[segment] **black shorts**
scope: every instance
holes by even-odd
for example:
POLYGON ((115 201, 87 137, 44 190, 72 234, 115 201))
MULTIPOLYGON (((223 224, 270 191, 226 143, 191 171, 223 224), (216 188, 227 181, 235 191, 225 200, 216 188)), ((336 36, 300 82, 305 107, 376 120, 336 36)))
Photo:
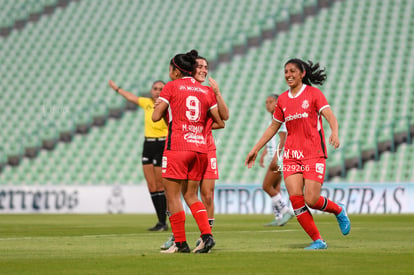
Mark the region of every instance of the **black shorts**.
POLYGON ((143 165, 148 164, 152 164, 156 166, 160 167, 162 163, 162 158, 165 145, 165 142, 166 138, 145 138, 142 155, 142 163, 143 165))

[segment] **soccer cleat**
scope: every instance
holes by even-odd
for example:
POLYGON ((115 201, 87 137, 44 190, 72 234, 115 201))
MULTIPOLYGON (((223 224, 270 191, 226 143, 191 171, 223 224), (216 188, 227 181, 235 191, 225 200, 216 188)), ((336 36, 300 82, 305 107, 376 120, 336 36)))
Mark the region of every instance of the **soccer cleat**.
POLYGON ((214 246, 215 246, 215 242, 212 236, 211 235, 207 235, 204 237, 203 235, 203 239, 199 244, 193 251, 193 253, 209 253, 214 246))
POLYGON ((349 219, 347 215, 345 206, 341 204, 337 204, 342 208, 342 210, 336 217, 337 220, 341 231, 343 235, 348 235, 350 231, 351 227, 350 219, 349 219))
POLYGON ((274 220, 264 225, 265 226, 279 226, 279 221, 275 219, 274 220))
POLYGON ((294 215, 289 212, 285 212, 287 213, 284 213, 281 219, 277 221, 279 222, 278 226, 285 226, 283 225, 287 224, 288 221, 294 217, 294 215))
POLYGON ((166 250, 168 249, 175 244, 175 239, 173 234, 171 234, 169 238, 165 243, 160 246, 161 251, 162 250, 166 250))
POLYGON ((273 220, 273 221, 267 224, 264 225, 266 226, 282 226, 286 225, 288 221, 294 217, 294 215, 289 212, 285 212, 287 213, 283 214, 282 218, 273 220))
POLYGON ((327 249, 327 245, 326 242, 321 239, 318 239, 313 242, 312 242, 310 246, 303 248, 306 250, 316 250, 327 249))
POLYGON ((162 224, 158 222, 154 227, 147 229, 150 231, 167 231, 168 229, 168 225, 166 224, 162 224))
POLYGON ((162 250, 159 252, 165 254, 182 253, 189 253, 190 251, 190 249, 187 243, 186 242, 178 243, 178 244, 174 242, 172 246, 168 249, 166 250, 162 250))

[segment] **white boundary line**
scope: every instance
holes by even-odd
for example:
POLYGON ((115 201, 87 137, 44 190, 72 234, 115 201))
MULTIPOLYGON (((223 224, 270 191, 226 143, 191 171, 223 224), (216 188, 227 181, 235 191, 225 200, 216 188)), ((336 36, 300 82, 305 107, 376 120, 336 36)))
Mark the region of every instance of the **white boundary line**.
MULTIPOLYGON (((31 240, 53 239, 84 238, 100 238, 123 237, 128 236, 135 237, 145 237, 158 235, 163 237, 163 233, 172 233, 170 232, 159 232, 155 233, 140 233, 118 234, 107 234, 85 235, 61 236, 48 236, 26 237, 0 237, 0 241, 26 240, 31 240)), ((300 231, 295 229, 283 229, 281 230, 264 230, 250 231, 246 230, 242 231, 213 231, 214 235, 219 234, 224 234, 229 233, 227 234, 250 233, 282 233, 300 231)), ((186 235, 199 235, 199 232, 186 232, 186 235)))

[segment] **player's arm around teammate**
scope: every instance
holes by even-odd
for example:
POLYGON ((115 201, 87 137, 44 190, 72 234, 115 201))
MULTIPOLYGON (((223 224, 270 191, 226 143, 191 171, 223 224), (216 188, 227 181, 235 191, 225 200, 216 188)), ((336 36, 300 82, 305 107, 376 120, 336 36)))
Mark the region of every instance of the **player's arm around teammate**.
POLYGON ((221 94, 219 87, 216 81, 211 77, 208 78, 209 82, 209 83, 213 90, 217 101, 218 109, 221 119, 225 121, 229 119, 229 110, 227 105, 224 100, 224 99, 221 94))
MULTIPOLYGON (((207 130, 208 154, 208 164, 202 180, 200 184, 200 195, 203 203, 206 207, 210 226, 212 229, 215 221, 214 212, 214 195, 215 183, 219 178, 219 174, 217 161, 216 148, 214 138, 212 134, 212 129, 220 129, 214 121, 211 125, 211 121, 208 121, 206 132, 207 130)), ((208 81, 216 99, 218 108, 219 115, 222 120, 229 120, 229 110, 221 94, 218 83, 212 77, 208 77, 208 81)), ((199 83, 203 83, 206 79, 208 75, 208 61, 203 57, 200 56, 196 59, 197 65, 194 73, 194 77, 199 83)))
MULTIPOLYGON (((207 211, 209 224, 212 230, 215 221, 214 216, 214 194, 215 180, 219 178, 216 153, 216 149, 213 136, 211 130, 214 129, 221 129, 223 125, 219 125, 210 118, 208 118, 207 124, 205 129, 206 133, 208 149, 208 162, 201 182, 200 183, 200 193, 202 201, 207 211)), ((209 83, 210 85, 209 90, 214 96, 216 100, 219 114, 222 120, 227 120, 229 117, 229 110, 221 94, 218 84, 213 78, 209 77, 209 83)), ((198 56, 196 59, 197 64, 193 74, 195 80, 201 84, 205 82, 208 74, 208 62, 204 57, 198 56)), ((168 240, 161 245, 161 249, 167 249, 173 245, 174 240, 174 236, 170 236, 168 240)), ((201 242, 200 238, 196 243, 197 247, 201 242)))
POLYGON ((224 127, 224 123, 220 118, 215 101, 203 86, 192 77, 196 63, 197 52, 193 50, 189 53, 176 55, 170 62, 170 77, 173 81, 167 83, 160 96, 162 101, 157 104, 152 115, 152 121, 161 120, 168 107, 169 111, 169 124, 170 128, 163 160, 163 182, 166 192, 171 225, 175 240, 175 245, 162 253, 190 252, 185 235, 185 215, 181 199, 181 194, 189 207, 196 221, 201 233, 202 243, 193 252, 198 253, 208 253, 215 244, 208 221, 207 211, 204 206, 199 200, 197 195, 200 180, 207 164, 207 147, 204 132, 208 115, 221 127, 224 127))

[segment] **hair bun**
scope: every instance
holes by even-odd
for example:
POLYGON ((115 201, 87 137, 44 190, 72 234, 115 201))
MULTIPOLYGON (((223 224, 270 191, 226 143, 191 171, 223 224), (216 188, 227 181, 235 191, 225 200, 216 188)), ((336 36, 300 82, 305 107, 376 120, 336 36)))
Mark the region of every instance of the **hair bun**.
POLYGON ((192 50, 191 51, 186 53, 186 55, 194 58, 195 59, 198 55, 198 51, 194 49, 192 50))

